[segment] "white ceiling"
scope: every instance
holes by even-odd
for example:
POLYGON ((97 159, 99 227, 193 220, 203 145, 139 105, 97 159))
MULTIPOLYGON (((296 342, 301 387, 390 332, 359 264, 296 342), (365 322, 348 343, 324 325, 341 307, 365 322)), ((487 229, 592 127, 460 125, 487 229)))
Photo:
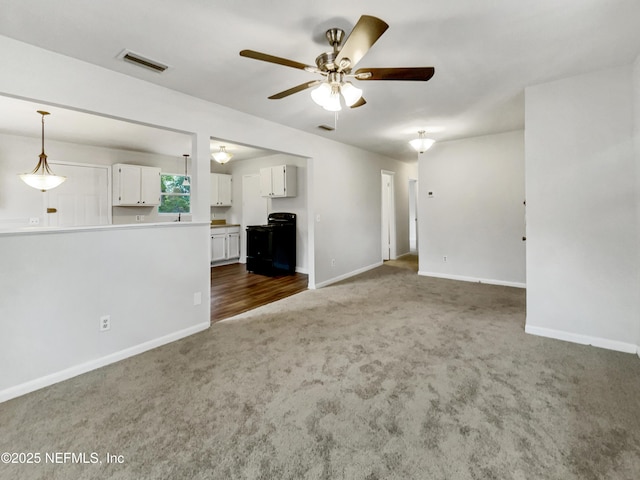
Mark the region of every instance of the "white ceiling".
MULTIPOLYGON (((416 159, 407 143, 422 128, 440 128, 430 136, 439 141, 521 129, 524 121, 524 87, 603 68, 631 63, 640 53, 640 0, 539 0, 532 2, 509 0, 423 0, 350 2, 333 0, 318 2, 246 0, 237 3, 224 0, 111 0, 107 2, 28 0, 0 0, 0 30, 1 34, 286 125, 404 160, 416 159), (374 15, 386 21, 390 26, 357 67, 435 66, 436 74, 429 82, 353 81, 364 90, 367 106, 340 112, 337 131, 327 132, 316 128, 322 124, 333 125, 333 115, 316 106, 305 91, 280 100, 267 100, 268 96, 317 77, 312 73, 240 57, 239 50, 250 49, 312 65, 317 55, 330 49, 323 37, 326 29, 337 26, 348 32, 362 14, 374 15), (160 75, 127 63, 117 58, 125 48, 172 67, 160 75)), ((113 130, 105 142, 123 142, 124 133, 113 130)), ((38 117, 29 119, 30 126, 39 131, 38 117)), ((4 114, 0 119, 0 132, 8 129, 4 114)))

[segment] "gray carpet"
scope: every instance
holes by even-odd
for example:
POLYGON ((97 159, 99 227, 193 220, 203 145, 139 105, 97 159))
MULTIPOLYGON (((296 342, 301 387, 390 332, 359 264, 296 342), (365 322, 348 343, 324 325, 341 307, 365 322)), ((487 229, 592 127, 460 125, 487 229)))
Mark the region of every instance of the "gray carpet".
POLYGON ((419 277, 412 270, 385 265, 348 281, 316 291, 308 291, 217 324, 205 332, 0 405, 0 452, 97 452, 102 464, 0 465, 1 479, 426 479, 636 479, 640 477, 640 361, 637 356, 524 335, 525 291, 518 289, 419 277), (106 464, 105 454, 122 455, 123 463, 106 464))

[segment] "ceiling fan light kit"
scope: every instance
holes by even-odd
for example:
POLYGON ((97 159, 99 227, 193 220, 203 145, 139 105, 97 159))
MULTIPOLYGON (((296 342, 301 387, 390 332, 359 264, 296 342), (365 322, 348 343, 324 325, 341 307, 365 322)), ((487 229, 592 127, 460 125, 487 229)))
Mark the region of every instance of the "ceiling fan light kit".
POLYGON ((47 161, 47 156, 44 150, 44 117, 50 113, 47 111, 37 111, 42 117, 41 121, 42 125, 42 150, 39 156, 39 160, 36 166, 32 172, 19 175, 20 179, 26 184, 43 192, 54 188, 63 183, 67 177, 55 175, 50 168, 47 161))
POLYGON ((322 107, 326 110, 333 111, 341 111, 341 104, 340 97, 341 95, 345 103, 349 108, 356 104, 362 97, 362 90, 356 87, 350 82, 342 82, 343 74, 334 72, 329 74, 326 82, 322 82, 318 87, 311 91, 311 96, 314 102, 322 107))
POLYGON ((307 82, 270 96, 269 99, 280 99, 315 86, 311 93, 313 101, 327 110, 335 112, 341 110, 341 96, 344 100, 345 105, 351 108, 357 108, 367 103, 361 90, 345 79, 368 80, 428 81, 435 73, 434 67, 372 68, 363 68, 353 71, 356 65, 388 28, 388 24, 374 16, 362 15, 347 38, 343 30, 336 28, 327 30, 325 36, 333 51, 320 54, 315 60, 316 66, 307 65, 299 62, 251 50, 241 50, 241 56, 303 70, 312 73, 322 75, 326 79, 307 82))

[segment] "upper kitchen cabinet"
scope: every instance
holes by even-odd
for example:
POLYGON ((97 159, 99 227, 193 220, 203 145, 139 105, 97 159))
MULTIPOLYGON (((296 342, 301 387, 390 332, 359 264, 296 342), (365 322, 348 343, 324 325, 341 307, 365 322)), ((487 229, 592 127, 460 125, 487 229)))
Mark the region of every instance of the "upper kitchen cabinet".
POLYGON ((160 201, 160 179, 161 169, 156 167, 152 167, 124 164, 113 164, 112 169, 113 187, 112 204, 115 206, 152 206, 159 205, 160 201))
POLYGON ((297 194, 296 184, 297 170, 296 166, 286 165, 280 165, 260 169, 260 188, 261 196, 266 197, 295 197, 297 194))
POLYGON ((210 173, 211 183, 211 206, 232 206, 232 175, 210 173))

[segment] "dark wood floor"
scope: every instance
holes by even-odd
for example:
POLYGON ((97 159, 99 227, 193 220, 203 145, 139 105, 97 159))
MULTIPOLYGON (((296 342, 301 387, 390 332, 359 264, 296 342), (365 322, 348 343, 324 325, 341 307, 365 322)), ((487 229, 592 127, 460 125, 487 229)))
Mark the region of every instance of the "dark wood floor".
POLYGON ((221 320, 306 290, 308 283, 308 275, 297 273, 293 275, 288 275, 272 277, 247 272, 244 264, 237 263, 228 265, 211 267, 211 322, 214 323, 221 320))

